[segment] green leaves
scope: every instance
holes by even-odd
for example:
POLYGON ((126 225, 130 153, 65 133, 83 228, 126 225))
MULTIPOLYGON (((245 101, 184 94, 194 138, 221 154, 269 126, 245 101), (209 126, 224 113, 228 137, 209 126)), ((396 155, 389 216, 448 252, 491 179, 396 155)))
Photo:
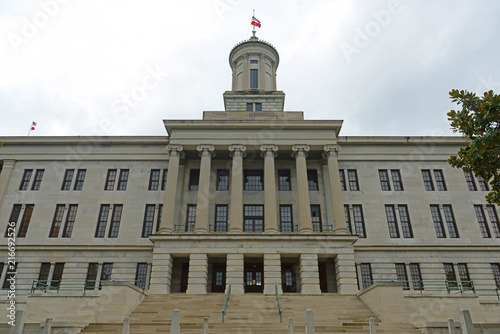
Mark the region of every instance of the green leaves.
POLYGON ((453 89, 449 94, 452 101, 462 107, 460 111, 452 110, 447 113, 452 130, 456 133, 461 133, 468 141, 467 147, 461 148, 457 154, 450 157, 448 160, 451 166, 462 169, 467 172, 472 172, 478 177, 483 178, 486 182, 490 183, 491 188, 491 192, 485 197, 489 204, 500 204, 500 176, 498 172, 500 167, 500 96, 495 94, 492 90, 484 93, 482 97, 477 96, 476 94, 465 90, 460 90, 453 89))

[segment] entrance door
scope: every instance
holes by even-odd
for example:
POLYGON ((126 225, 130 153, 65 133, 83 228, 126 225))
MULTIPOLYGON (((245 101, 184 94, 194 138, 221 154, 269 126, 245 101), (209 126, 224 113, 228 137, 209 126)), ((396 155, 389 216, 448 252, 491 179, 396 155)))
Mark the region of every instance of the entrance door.
POLYGON ((180 292, 186 292, 188 284, 189 267, 189 263, 183 263, 182 266, 181 286, 180 292))
POLYGON ((253 265, 249 265, 245 266, 245 292, 252 292, 263 293, 263 266, 260 264, 255 264, 253 265))
POLYGON ((326 264, 324 263, 319 263, 318 265, 319 269, 319 273, 320 289, 322 293, 327 293, 328 291, 327 279, 326 268, 326 264))
POLYGON ((283 292, 287 292, 288 293, 293 292, 297 292, 295 266, 294 264, 283 264, 282 267, 282 286, 283 292))
POLYGON ((224 293, 226 280, 226 268, 225 264, 213 264, 213 268, 212 270, 213 274, 212 279, 212 292, 220 292, 224 293))

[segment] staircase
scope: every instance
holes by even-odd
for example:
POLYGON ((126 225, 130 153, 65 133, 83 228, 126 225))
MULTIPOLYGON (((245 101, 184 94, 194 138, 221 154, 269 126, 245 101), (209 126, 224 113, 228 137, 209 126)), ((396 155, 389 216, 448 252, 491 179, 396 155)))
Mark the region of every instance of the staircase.
MULTIPOLYGON (((180 326, 182 334, 202 334, 203 317, 209 317, 210 334, 288 334, 288 318, 293 316, 295 333, 305 333, 305 310, 309 308, 313 309, 316 333, 336 333, 369 334, 368 318, 373 317, 377 320, 377 334, 416 334, 421 333, 411 325, 399 324, 382 324, 361 300, 355 296, 330 294, 316 295, 287 294, 280 297, 283 313, 283 323, 280 323, 275 296, 267 296, 259 294, 231 295, 225 321, 221 323, 221 312, 225 298, 224 294, 191 295, 177 294, 169 295, 149 295, 130 315, 130 334, 165 333, 170 333, 170 324, 173 310, 177 308, 181 310, 181 322, 180 326)), ((123 324, 91 324, 80 333, 89 334, 107 333, 112 334, 121 334, 123 324)))

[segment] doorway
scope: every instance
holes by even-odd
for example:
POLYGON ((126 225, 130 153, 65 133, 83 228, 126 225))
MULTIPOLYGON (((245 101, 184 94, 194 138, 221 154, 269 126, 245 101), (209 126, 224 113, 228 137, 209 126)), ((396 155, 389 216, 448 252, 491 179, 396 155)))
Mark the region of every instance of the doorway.
POLYGON ((244 268, 244 281, 245 293, 263 293, 264 281, 263 258, 249 258, 251 259, 246 258, 244 268))
POLYGON ((225 292, 226 280, 226 267, 225 263, 213 263, 212 268, 212 285, 211 291, 215 293, 223 293, 225 292))
POLYGON ((282 268, 281 266, 282 274, 282 287, 283 293, 293 293, 297 292, 297 284, 296 273, 295 264, 293 263, 282 263, 282 268))

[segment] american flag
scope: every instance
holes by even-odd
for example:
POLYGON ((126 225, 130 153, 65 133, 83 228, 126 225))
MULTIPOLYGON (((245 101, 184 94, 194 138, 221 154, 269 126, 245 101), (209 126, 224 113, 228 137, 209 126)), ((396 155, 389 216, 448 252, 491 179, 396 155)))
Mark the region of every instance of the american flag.
POLYGON ((35 130, 35 128, 37 124, 36 122, 32 122, 31 130, 35 130))

